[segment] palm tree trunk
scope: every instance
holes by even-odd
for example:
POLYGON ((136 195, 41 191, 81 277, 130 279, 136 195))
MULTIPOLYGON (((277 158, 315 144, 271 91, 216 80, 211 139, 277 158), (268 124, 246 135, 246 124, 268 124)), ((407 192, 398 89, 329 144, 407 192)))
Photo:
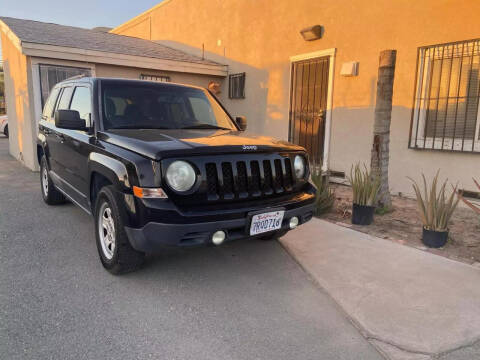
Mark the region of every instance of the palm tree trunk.
POLYGON ((377 201, 377 206, 391 208, 391 198, 389 190, 388 174, 390 130, 392 106, 393 88, 395 71, 396 55, 396 50, 385 50, 380 53, 377 88, 375 114, 373 136, 374 134, 371 156, 371 170, 372 174, 377 173, 380 177, 381 183, 379 195, 377 201))

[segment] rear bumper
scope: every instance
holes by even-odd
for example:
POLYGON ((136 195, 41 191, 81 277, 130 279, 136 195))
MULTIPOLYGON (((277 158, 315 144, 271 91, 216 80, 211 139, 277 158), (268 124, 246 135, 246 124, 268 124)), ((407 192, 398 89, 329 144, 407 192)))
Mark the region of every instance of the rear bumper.
MULTIPOLYGON (((149 222, 144 226, 140 228, 125 227, 127 235, 133 248, 139 251, 146 252, 151 252, 166 246, 194 246, 210 244, 212 235, 215 231, 222 230, 226 232, 226 237, 225 241, 230 241, 250 237, 249 232, 250 218, 247 211, 244 216, 239 218, 222 220, 220 215, 218 220, 194 223, 173 223, 149 222)), ((313 216, 314 204, 314 197, 295 205, 291 204, 286 208, 282 224, 281 230, 289 230, 289 220, 294 216, 298 217, 300 225, 310 220, 313 216)), ((264 208, 265 212, 283 207, 281 203, 278 205, 264 208)))

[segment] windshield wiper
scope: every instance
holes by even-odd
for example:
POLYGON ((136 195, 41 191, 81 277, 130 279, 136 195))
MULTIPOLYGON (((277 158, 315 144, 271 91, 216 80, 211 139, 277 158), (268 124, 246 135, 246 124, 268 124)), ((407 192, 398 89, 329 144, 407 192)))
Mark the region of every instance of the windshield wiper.
POLYGON ((168 127, 144 127, 136 125, 129 126, 127 125, 125 126, 121 126, 110 128, 109 129, 109 130, 124 129, 129 129, 142 130, 161 129, 172 129, 168 127))
POLYGON ((232 129, 215 125, 207 124, 200 124, 196 125, 192 125, 180 128, 183 129, 213 129, 228 130, 232 130, 232 129))

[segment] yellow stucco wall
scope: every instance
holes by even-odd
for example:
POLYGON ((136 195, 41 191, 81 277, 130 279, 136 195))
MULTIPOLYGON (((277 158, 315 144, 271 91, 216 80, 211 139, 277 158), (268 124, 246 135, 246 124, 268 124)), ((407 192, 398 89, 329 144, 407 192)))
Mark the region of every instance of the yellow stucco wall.
POLYGON ((9 122, 9 151, 13 156, 21 161, 29 168, 35 168, 35 159, 33 155, 36 148, 34 135, 37 131, 33 129, 32 120, 32 113, 33 109, 30 105, 31 91, 29 87, 28 60, 8 37, 3 33, 1 33, 2 49, 4 69, 6 105, 9 122))
POLYGON ((472 176, 480 177, 479 154, 421 152, 407 149, 413 95, 417 48, 421 46, 480 37, 480 0, 351 0, 347 1, 329 0, 316 1, 306 0, 241 0, 166 0, 156 7, 113 30, 117 33, 159 41, 199 54, 203 43, 208 58, 229 64, 229 72, 247 71, 246 100, 229 100, 222 96, 227 108, 233 113, 247 115, 250 128, 257 132, 284 138, 288 137, 289 86, 289 57, 296 55, 332 48, 337 48, 334 77, 332 129, 329 161, 331 169, 345 171, 356 161, 369 162, 372 133, 379 51, 386 49, 398 50, 392 115, 390 180, 392 191, 411 193, 411 186, 406 176, 418 177, 421 171, 431 176, 438 168, 454 182, 459 181, 461 187, 473 189, 472 176), (324 37, 320 40, 306 43, 300 35, 298 30, 317 24, 324 25, 324 37), (348 61, 359 61, 359 76, 349 78, 340 76, 341 64, 348 61))

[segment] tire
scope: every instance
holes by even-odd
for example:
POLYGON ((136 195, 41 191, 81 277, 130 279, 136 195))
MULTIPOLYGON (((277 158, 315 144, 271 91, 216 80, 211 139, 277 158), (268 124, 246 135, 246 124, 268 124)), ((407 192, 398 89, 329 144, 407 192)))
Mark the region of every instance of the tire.
POLYGON ((4 134, 7 138, 9 137, 8 124, 7 124, 4 129, 4 134))
POLYGON ((40 178, 42 197, 45 203, 49 205, 56 205, 64 203, 66 199, 63 194, 58 191, 55 187, 48 173, 48 166, 47 161, 45 155, 43 155, 41 160, 40 167, 40 178))
POLYGON ((287 230, 279 230, 272 233, 262 236, 259 237, 260 240, 268 241, 278 239, 283 236, 289 231, 287 230))
POLYGON ((95 228, 97 248, 102 264, 106 270, 113 274, 120 274, 130 272, 136 270, 143 264, 144 260, 145 254, 137 251, 131 246, 124 228, 126 216, 119 204, 121 204, 116 193, 111 185, 102 187, 98 195, 95 204, 95 228))

